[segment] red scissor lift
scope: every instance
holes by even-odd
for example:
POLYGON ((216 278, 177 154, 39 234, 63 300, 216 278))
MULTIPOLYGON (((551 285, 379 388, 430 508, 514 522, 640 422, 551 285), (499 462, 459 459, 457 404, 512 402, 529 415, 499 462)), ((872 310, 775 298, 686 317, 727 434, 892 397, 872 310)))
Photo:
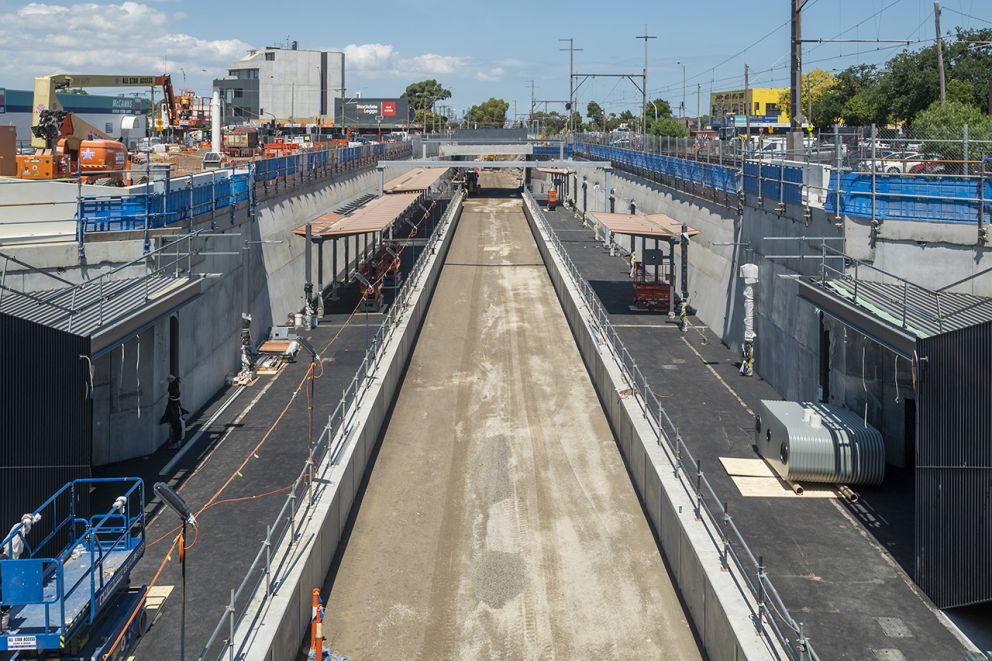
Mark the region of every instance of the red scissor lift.
POLYGON ((700 233, 697 229, 685 226, 665 214, 593 212, 589 214, 596 225, 598 237, 601 228, 609 239, 612 252, 618 234, 629 238, 629 253, 633 255, 631 272, 634 307, 644 310, 669 310, 673 299, 679 301, 679 294, 673 291, 675 283, 675 256, 677 247, 682 259, 682 292, 684 297, 688 291, 685 275, 689 239, 700 233), (667 255, 661 248, 662 244, 668 244, 667 255))

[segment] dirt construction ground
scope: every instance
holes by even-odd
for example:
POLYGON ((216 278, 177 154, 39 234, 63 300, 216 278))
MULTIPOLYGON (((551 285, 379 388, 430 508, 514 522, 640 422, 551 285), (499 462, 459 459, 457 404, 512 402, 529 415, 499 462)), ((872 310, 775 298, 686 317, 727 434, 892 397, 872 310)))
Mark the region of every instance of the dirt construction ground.
MULTIPOLYGON (((325 631, 335 653, 359 659, 693 659, 701 656, 524 218, 519 197, 470 198, 465 209, 343 556, 329 583, 325 631)), ((482 186, 509 185, 516 174, 483 172, 482 186)))

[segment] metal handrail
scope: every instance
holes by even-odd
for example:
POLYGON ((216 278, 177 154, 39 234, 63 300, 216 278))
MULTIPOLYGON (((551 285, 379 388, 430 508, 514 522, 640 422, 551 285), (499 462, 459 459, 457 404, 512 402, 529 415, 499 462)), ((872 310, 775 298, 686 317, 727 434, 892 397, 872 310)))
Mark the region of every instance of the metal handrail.
POLYGON ((167 248, 176 247, 182 241, 187 241, 187 253, 174 252, 168 255, 174 259, 166 264, 160 259, 158 267, 134 278, 133 282, 114 292, 111 297, 116 297, 137 287, 148 285, 146 280, 179 266, 184 260, 188 261, 192 254, 192 240, 206 230, 196 230, 176 238, 174 242, 164 244, 139 258, 132 260, 78 284, 56 276, 7 254, 0 252, 0 259, 10 260, 22 266, 29 271, 55 280, 70 286, 58 289, 47 298, 41 298, 30 293, 8 286, 4 282, 0 282, 0 288, 10 293, 31 299, 38 303, 67 313, 71 318, 95 306, 101 305, 108 300, 102 293, 105 284, 113 280, 114 276, 129 268, 140 265, 150 257, 164 255, 167 248), (73 292, 71 300, 75 301, 76 293, 98 286, 102 292, 98 299, 76 307, 73 301, 71 309, 53 302, 53 298, 65 296, 69 292, 73 292))
POLYGON ((754 619, 754 626, 762 633, 766 624, 791 659, 818 661, 802 623, 797 623, 782 600, 767 573, 763 558, 755 555, 734 522, 725 501, 721 501, 671 418, 664 409, 614 327, 599 299, 568 254, 529 191, 524 189, 525 201, 542 230, 589 313, 589 331, 601 339, 617 361, 636 401, 653 427, 659 446, 664 447, 671 469, 695 504, 695 515, 709 530, 725 567, 732 561, 744 578, 753 597, 757 600, 758 611, 754 619))
POLYGON ((337 464, 350 439, 354 421, 367 394, 376 381, 375 374, 385 354, 384 349, 405 321, 405 314, 430 258, 463 198, 459 191, 452 199, 404 281, 378 328, 371 338, 361 363, 350 381, 343 390, 341 398, 315 442, 302 469, 290 487, 290 493, 267 531, 256 555, 236 589, 232 589, 230 600, 198 657, 200 661, 205 659, 236 658, 234 633, 247 614, 251 599, 261 585, 266 585, 261 607, 280 589, 280 583, 273 578, 285 566, 304 523, 322 491, 328 487, 327 474, 337 464), (283 556, 273 568, 273 553, 288 537, 291 541, 283 556), (215 656, 210 651, 218 642, 222 645, 215 656), (226 627, 228 639, 219 638, 226 627), (320 467, 320 475, 315 475, 316 467, 320 467), (247 601, 241 603, 242 597, 248 595, 247 601))

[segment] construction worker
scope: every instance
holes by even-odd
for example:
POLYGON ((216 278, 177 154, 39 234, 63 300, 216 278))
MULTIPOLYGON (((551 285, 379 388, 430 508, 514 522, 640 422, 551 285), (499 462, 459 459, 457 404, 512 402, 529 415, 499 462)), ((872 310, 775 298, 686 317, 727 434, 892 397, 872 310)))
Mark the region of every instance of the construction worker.
MULTIPOLYGON (((26 538, 34 524, 41 519, 41 514, 24 514, 19 522, 12 527, 5 538, 10 538, 0 549, 0 560, 18 560, 24 551, 26 538)), ((9 628, 9 606, 0 606, 0 634, 6 633, 9 628)), ((2 580, 0 580, 0 602, 2 602, 2 580)))
POLYGON ((547 207, 549 211, 554 211, 556 208, 558 200, 558 192, 556 188, 551 188, 548 192, 548 198, 547 207))
POLYGON ((186 418, 190 413, 181 406, 180 377, 170 374, 168 378, 168 400, 166 410, 160 420, 160 424, 170 424, 170 432, 169 447, 177 450, 185 439, 186 429, 186 418))

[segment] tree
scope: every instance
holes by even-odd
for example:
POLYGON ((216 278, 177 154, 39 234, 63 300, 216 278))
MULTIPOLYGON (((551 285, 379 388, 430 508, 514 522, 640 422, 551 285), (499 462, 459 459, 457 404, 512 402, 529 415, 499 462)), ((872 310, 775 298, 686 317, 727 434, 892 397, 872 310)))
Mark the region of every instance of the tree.
POLYGON ((413 124, 422 126, 426 131, 434 128, 442 128, 446 125, 448 118, 442 115, 433 112, 428 108, 419 108, 414 111, 413 124))
POLYGON ((619 119, 622 124, 626 124, 628 128, 633 128, 635 124, 639 123, 638 117, 633 114, 630 110, 625 110, 619 115, 619 119))
POLYGON ((684 137, 688 136, 689 132, 684 121, 670 116, 660 117, 656 120, 650 119, 648 125, 648 132, 650 135, 661 136, 684 137))
POLYGON ((409 84, 400 98, 407 100, 410 105, 411 114, 416 122, 416 111, 432 107, 434 102, 450 98, 452 94, 451 91, 445 88, 436 80, 432 79, 409 84))
POLYGON ((923 151, 939 155, 946 160, 961 160, 964 156, 962 146, 964 125, 968 125, 970 143, 969 148, 969 161, 992 155, 992 117, 985 115, 978 106, 949 100, 943 105, 938 99, 928 108, 918 113, 912 124, 913 137, 924 140, 923 151))
POLYGON ((586 109, 587 111, 586 116, 591 120, 591 124, 596 127, 594 130, 605 130, 605 126, 606 122, 604 109, 595 101, 589 101, 586 109))
MULTIPOLYGON (((801 101, 802 105, 801 114, 808 122, 811 118, 805 117, 808 113, 810 94, 812 97, 814 117, 817 113, 817 106, 822 102, 825 95, 836 86, 837 81, 833 75, 822 69, 818 68, 811 71, 802 77, 801 101)), ((778 105, 780 112, 787 112, 791 118, 793 114, 791 106, 791 90, 786 90, 779 96, 778 105)))
POLYGON ((531 119, 533 125, 548 134, 555 134, 560 132, 564 129, 566 118, 554 111, 546 113, 539 111, 534 113, 531 119))
POLYGON ((506 114, 509 108, 510 104, 503 99, 491 98, 487 101, 471 107, 468 112, 467 121, 471 125, 503 127, 506 122, 506 114))

